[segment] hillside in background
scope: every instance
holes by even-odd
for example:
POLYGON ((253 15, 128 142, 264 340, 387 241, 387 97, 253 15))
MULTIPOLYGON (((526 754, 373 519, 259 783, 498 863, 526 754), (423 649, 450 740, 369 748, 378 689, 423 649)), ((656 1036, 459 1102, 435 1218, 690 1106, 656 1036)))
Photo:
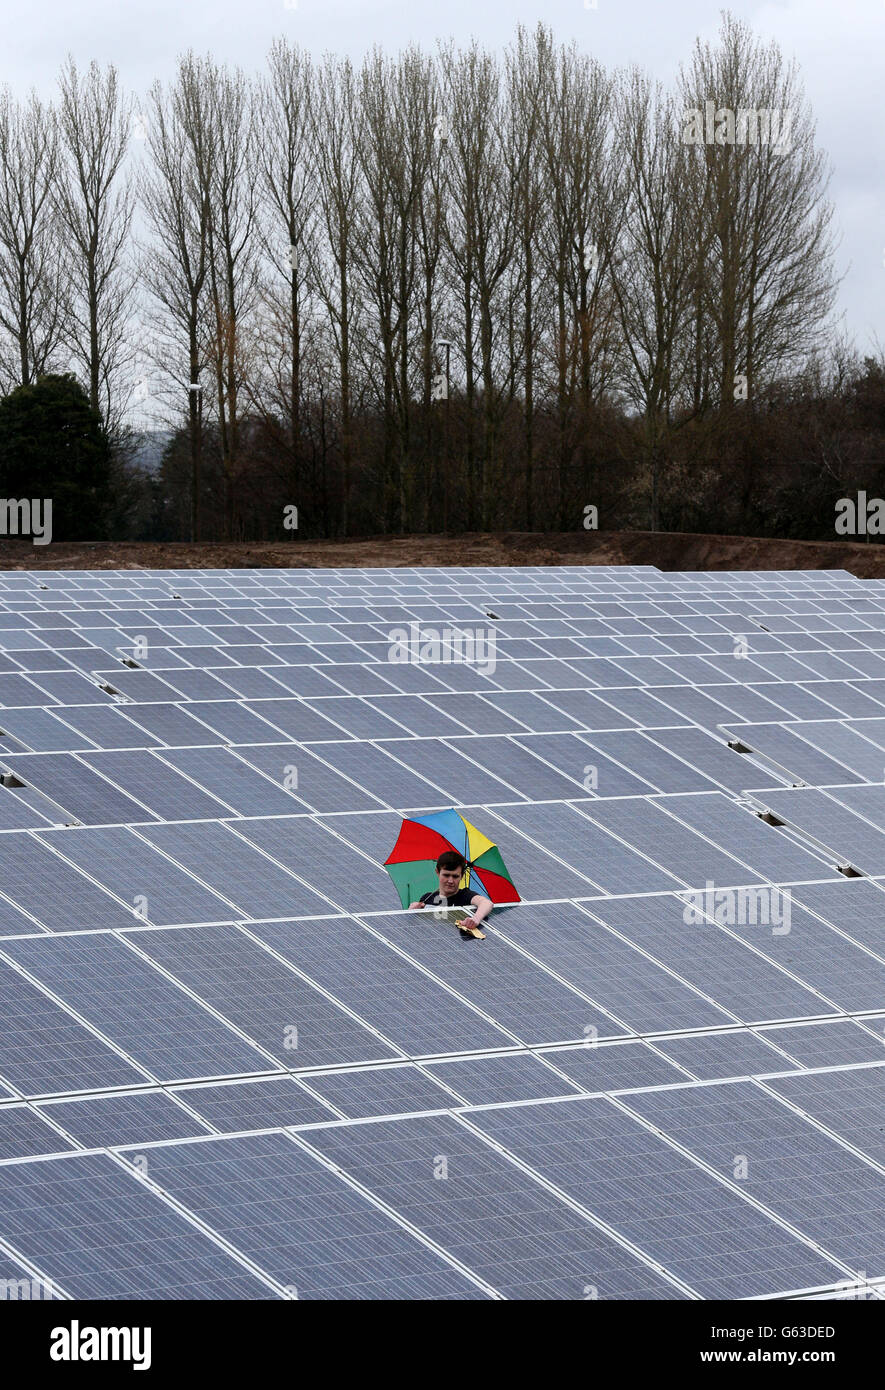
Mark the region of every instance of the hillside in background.
POLYGON ((885 576, 885 545, 874 543, 804 541, 708 534, 636 531, 588 532, 547 532, 460 533, 447 538, 439 535, 385 536, 351 540, 280 543, 206 543, 78 542, 35 546, 24 540, 0 540, 0 569, 38 570, 94 569, 367 567, 651 564, 662 570, 844 569, 862 578, 885 576))

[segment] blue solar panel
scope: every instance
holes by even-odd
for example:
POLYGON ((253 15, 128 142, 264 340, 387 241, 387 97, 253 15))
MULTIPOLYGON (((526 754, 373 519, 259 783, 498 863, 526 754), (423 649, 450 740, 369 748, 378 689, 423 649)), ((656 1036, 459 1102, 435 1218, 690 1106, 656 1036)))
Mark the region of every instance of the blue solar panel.
POLYGON ((454 1121, 443 1116, 381 1122, 314 1130, 306 1140, 509 1299, 583 1298, 591 1284, 606 1298, 679 1297, 679 1290, 454 1121))
MULTIPOLYGON (((268 777, 262 776, 247 763, 224 748, 208 747, 164 751, 163 762, 170 764, 223 802, 226 808, 205 814, 222 815, 233 813, 243 816, 290 814, 303 811, 305 805, 284 788, 285 764, 281 763, 276 784, 268 777)), ((169 819, 182 819, 180 814, 169 819)))
POLYGON ((333 833, 335 821, 330 819, 330 829, 302 814, 296 818, 280 817, 246 820, 237 828, 244 837, 292 872, 317 884, 338 910, 382 911, 390 905, 390 882, 380 865, 358 853, 333 833))
POLYGON ((500 816, 532 840, 588 875, 605 892, 650 892, 682 886, 677 877, 661 868, 569 805, 560 803, 510 805, 500 810, 500 816))
MULTIPOLYGON (((589 1027, 609 1035, 623 1031, 611 1016, 509 947, 505 939, 519 932, 512 914, 500 924, 500 935, 489 936, 483 945, 475 941, 462 941, 450 922, 436 919, 427 910, 412 915, 374 919, 373 925, 402 950, 476 1006, 523 1043, 531 1045, 583 1039, 589 1027)), ((471 1029, 465 1035, 460 1051, 479 1050, 471 1029)), ((556 908, 553 920, 560 914, 556 908)))
POLYGON ((692 1076, 706 1080, 763 1074, 793 1069, 795 1063, 778 1050, 778 1030, 771 1030, 765 1035, 742 1031, 692 1035, 676 1038, 665 1038, 658 1041, 657 1047, 692 1076))
MULTIPOLYGON (((875 1277, 885 1269, 885 1177, 749 1082, 737 1082, 646 1093, 629 1097, 629 1106, 724 1175, 733 1175, 737 1164, 742 1176, 737 1185, 853 1269, 875 1277), (801 1154, 802 1181, 796 1181, 796 1156, 801 1154), (741 1156, 747 1164, 738 1165, 741 1156)), ((804 1277, 784 1287, 807 1287, 833 1282, 832 1277, 804 1277)))
POLYGON ((840 868, 885 875, 885 584, 834 572, 689 573, 579 566, 0 573, 0 747, 8 774, 0 791, 0 1236, 21 1259, 0 1257, 3 1278, 40 1274, 74 1297, 538 1298, 751 1297, 840 1284, 850 1269, 885 1277, 881 1181, 880 1131, 885 1050, 885 890, 840 868), (397 892, 382 868, 406 815, 452 806, 497 845, 522 903, 492 916, 480 943, 427 914, 396 912, 397 892), (487 673, 464 661, 391 662, 392 627, 492 628, 497 660, 487 673), (735 634, 746 634, 749 656, 735 660, 735 634), (125 1167, 137 1157, 157 1190, 125 1167))
MULTIPOLYGON (((435 1111, 456 1105, 460 1102, 415 1065, 367 1068, 310 1076, 305 1079, 310 1088, 333 1106, 343 1117, 356 1118, 435 1111)), ((445 1080, 447 1073, 443 1073, 440 1079, 445 1080)))
MULTIPOLYGON (((145 820, 156 817, 169 820, 194 819, 230 815, 230 808, 189 781, 148 751, 121 750, 83 754, 83 762, 124 789, 133 792, 144 806, 140 819, 145 820)), ((104 822, 116 820, 117 816, 103 816, 104 822)), ((129 820, 140 818, 129 816, 129 820)))
POLYGON ((144 1079, 144 1073, 128 1062, 16 970, 4 962, 0 967, 0 1020, 4 1042, 0 1071, 7 1082, 26 1095, 42 1095, 107 1087, 131 1085, 144 1079))
POLYGON ((772 1079, 768 1084, 792 1105, 811 1116, 820 1124, 839 1135, 881 1165, 885 1162, 885 1135, 882 1123, 883 1103, 885 1099, 885 1071, 882 1064, 835 1071, 804 1073, 791 1077, 772 1079))
POLYGON ((74 1144, 50 1125, 45 1123, 41 1117, 25 1103, 0 1105, 0 1159, 12 1159, 35 1155, 61 1152, 73 1148, 74 1144))
POLYGON ((235 910, 227 915, 255 916, 316 915, 333 911, 331 904, 323 897, 250 846, 248 842, 218 823, 203 822, 184 825, 143 827, 144 838, 229 900, 235 910))
POLYGON ((55 1286, 75 1299, 262 1299, 278 1295, 107 1156, 91 1155, 0 1165, 0 1225, 21 1255, 34 1260, 55 1286))
MULTIPOLYGON (((769 924, 765 925, 765 897, 756 918, 759 924, 746 932, 747 944, 757 948, 753 951, 702 913, 705 897, 687 901, 668 895, 649 897, 628 897, 587 903, 588 910, 635 945, 702 991, 745 1023, 793 1017, 814 1017, 834 1011, 834 1006, 758 952, 764 952, 780 916, 769 907, 769 924)), ((711 905, 715 912, 717 901, 713 895, 711 905)), ((735 916, 741 900, 735 898, 735 916)))
POLYGON ((0 836, 0 880, 7 895, 50 930, 67 931, 76 930, 116 929, 132 924, 132 913, 110 895, 102 890, 28 834, 11 832, 0 836))
POLYGON ((599 1044, 591 1039, 582 1046, 551 1050, 544 1054, 550 1063, 566 1074, 582 1090, 589 1092, 607 1092, 633 1088, 672 1084, 684 1079, 683 1073, 673 1066, 652 1047, 643 1042, 605 1043, 599 1044))
POLYGON ((228 1139, 196 1144, 168 1146, 150 1152, 150 1169, 153 1179, 266 1270, 284 1287, 296 1289, 300 1299, 477 1298, 486 1296, 478 1286, 284 1136, 269 1135, 252 1139, 228 1139))
POLYGON ((575 1093, 575 1084, 559 1074, 558 1050, 535 1055, 522 1053, 496 1057, 480 1057, 429 1064, 429 1068, 438 1079, 471 1105, 490 1105, 513 1101, 524 1101, 575 1093), (550 1060, 547 1066, 541 1056, 550 1060))
POLYGON ((163 1080, 267 1070, 267 1059, 179 989, 121 941, 105 934, 30 938, 5 942, 4 951, 129 1055, 163 1080))
MULTIPOLYGON (((265 924, 254 928, 254 934, 408 1054, 417 1056, 503 1046, 508 1042, 506 1035, 413 966, 409 961, 352 921, 337 919, 334 926, 322 931, 306 923, 265 924)), ((456 944, 461 944, 455 931, 449 927, 456 944)))
MULTIPOLYGON (((523 917, 512 914, 507 923, 507 937, 602 1006, 627 1027, 640 1032, 698 1028, 725 1022, 727 1014, 672 976, 571 905, 561 905, 551 916, 551 929, 541 934, 523 917)), ((585 1021, 603 1036, 624 1030, 606 1027, 592 1010, 585 1021)))
MULTIPOLYGON (((187 1137, 208 1132, 209 1126, 191 1115, 166 1092, 136 1092, 72 1100, 47 1102, 39 1108, 42 1115, 66 1131, 77 1144, 85 1148, 97 1148, 136 1143, 145 1144, 152 1142, 187 1137)), ((55 1143, 51 1152, 66 1147, 65 1143, 55 1143)))
MULTIPOLYGON (((140 910, 143 920, 157 925, 230 919, 237 914, 231 904, 167 858, 127 827, 77 828, 47 834, 46 841, 93 878, 140 910)), ((77 920, 56 915, 54 923, 60 930, 75 927, 79 918, 79 890, 77 920)), ((131 915, 124 925, 133 926, 131 915)))
MULTIPOLYGON (((287 966, 234 927, 208 927, 137 934, 136 945, 288 1069, 391 1056, 392 1050, 287 966)), ((315 936, 316 928, 295 923, 261 929, 276 946, 282 937, 293 944, 289 950, 279 948, 281 955, 290 957, 300 970, 308 972, 313 956, 301 946, 315 936)), ((242 1070, 268 1070, 268 1061, 262 1067, 252 1066, 242 1070)))
POLYGON ((175 1093, 185 1105, 222 1133, 314 1124, 330 1118, 335 1114, 332 1108, 313 1096, 292 1077, 276 1075, 249 1081, 227 1081, 222 1084, 203 1084, 176 1088, 175 1093))
POLYGON ((881 1020, 865 1019, 863 1024, 849 1020, 839 1020, 832 1022, 773 1028, 764 1033, 765 1038, 795 1059, 803 1067, 845 1066, 865 1062, 877 1062, 885 1058, 885 1039, 881 1020))
MULTIPOLYGON (((786 1289, 822 1285, 839 1277, 836 1266, 825 1260, 631 1118, 603 1099, 504 1108, 475 1115, 474 1124, 622 1233, 707 1298, 751 1297, 775 1286, 786 1289), (640 1204, 634 1195, 638 1189, 645 1193, 640 1204)), ((672 1095, 667 1091, 648 1093, 651 1097, 672 1095)))

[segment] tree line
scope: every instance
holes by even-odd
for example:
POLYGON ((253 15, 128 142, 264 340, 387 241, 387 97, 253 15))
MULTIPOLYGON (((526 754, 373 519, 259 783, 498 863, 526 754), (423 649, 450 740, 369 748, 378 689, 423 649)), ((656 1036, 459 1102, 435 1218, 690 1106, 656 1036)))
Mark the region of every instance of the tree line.
POLYGON ((375 48, 360 64, 278 39, 256 76, 190 52, 140 99, 123 91, 114 68, 63 66, 54 103, 0 93, 0 390, 7 396, 60 373, 76 375, 110 443, 116 534, 169 539, 253 539, 414 531, 579 528, 595 506, 600 526, 814 533, 831 491, 878 467, 878 422, 855 418, 882 389, 882 362, 860 356, 834 333, 831 315, 837 287, 827 167, 796 66, 728 13, 714 43, 698 41, 671 90, 637 67, 610 71, 575 44, 557 43, 549 27, 519 28, 503 54, 443 41, 431 55, 412 45, 393 56, 375 48), (159 468, 150 477, 134 469, 133 405, 150 409, 165 441, 159 468), (285 531, 285 508, 298 507, 298 533, 285 531))

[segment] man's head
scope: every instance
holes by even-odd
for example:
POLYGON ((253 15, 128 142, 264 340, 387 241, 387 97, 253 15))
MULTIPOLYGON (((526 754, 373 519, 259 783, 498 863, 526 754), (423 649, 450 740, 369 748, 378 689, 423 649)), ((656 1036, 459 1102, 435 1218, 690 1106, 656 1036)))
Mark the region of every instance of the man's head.
POLYGON ((439 856, 436 862, 436 870, 438 875, 440 892, 447 897, 451 896, 457 892, 460 881, 467 867, 465 858, 455 851, 446 851, 439 856))

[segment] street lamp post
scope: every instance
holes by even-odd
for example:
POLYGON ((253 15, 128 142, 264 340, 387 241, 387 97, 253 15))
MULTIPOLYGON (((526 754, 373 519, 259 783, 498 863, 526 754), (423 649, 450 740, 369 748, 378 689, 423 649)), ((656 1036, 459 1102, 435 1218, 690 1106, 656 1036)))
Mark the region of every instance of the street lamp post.
POLYGON ((199 541, 200 523, 200 512, 199 501, 202 442, 202 387, 198 380, 189 384, 188 390, 191 433, 192 489, 191 506, 191 525, 192 541, 199 541), (195 405, 191 404, 194 399, 195 405))
MULTIPOLYGON (((438 375, 434 380, 432 396, 435 400, 441 399, 445 401, 444 424, 444 440, 443 453, 445 465, 449 463, 450 409, 450 355, 452 344, 450 340, 442 339, 436 339, 433 346, 445 348, 445 374, 444 378, 438 375)), ((442 485, 443 503, 443 534, 447 534, 447 502, 448 490, 445 477, 442 485)))

